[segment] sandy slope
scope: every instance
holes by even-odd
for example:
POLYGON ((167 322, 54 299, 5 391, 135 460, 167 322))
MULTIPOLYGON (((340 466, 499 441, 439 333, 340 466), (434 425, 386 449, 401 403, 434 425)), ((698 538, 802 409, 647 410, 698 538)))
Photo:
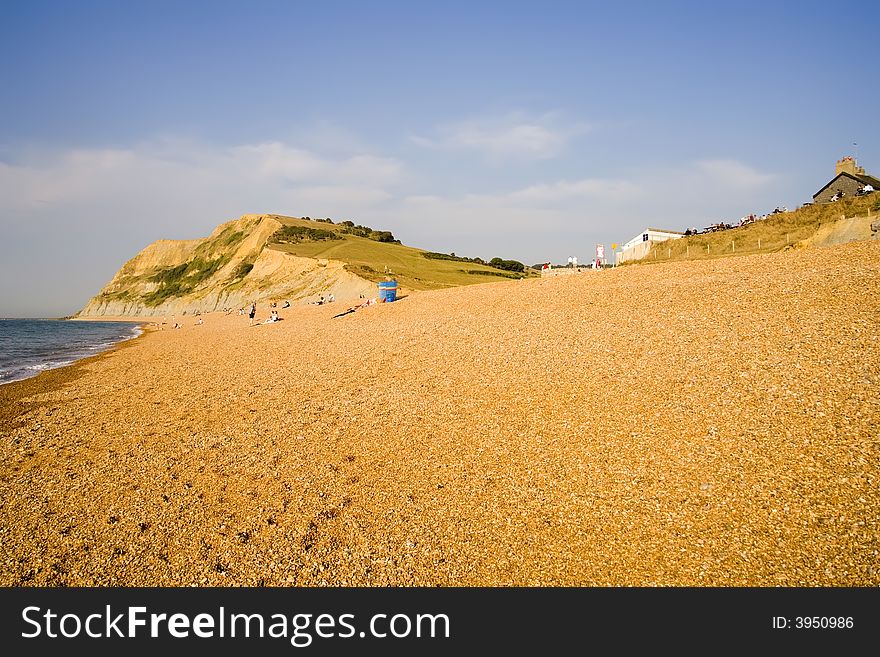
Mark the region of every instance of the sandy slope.
POLYGON ((248 327, 246 318, 208 315, 206 325, 151 332, 115 352, 33 380, 0 387, 0 585, 187 585, 191 584, 406 585, 600 584, 729 585, 878 585, 880 322, 880 242, 812 250, 722 260, 647 266, 414 294, 401 301, 330 319, 343 305, 289 308, 279 324, 248 327))

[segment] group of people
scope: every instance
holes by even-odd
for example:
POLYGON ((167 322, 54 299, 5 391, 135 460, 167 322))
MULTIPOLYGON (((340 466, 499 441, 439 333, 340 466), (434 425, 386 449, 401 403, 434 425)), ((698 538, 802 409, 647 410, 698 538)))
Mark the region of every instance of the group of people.
MULTIPOLYGON (((242 307, 238 309, 239 316, 248 315, 250 326, 261 324, 274 323, 282 320, 278 312, 278 303, 275 301, 269 301, 270 314, 268 318, 261 322, 256 318, 257 310, 257 306, 256 301, 252 301, 247 307, 242 307)), ((319 305, 335 302, 335 296, 330 292, 327 296, 321 295, 317 301, 311 302, 319 305)), ((172 328, 181 329, 182 325, 172 315, 172 328)), ((200 313, 196 313, 197 316, 196 325, 203 325, 204 323, 200 313)), ((289 301, 285 300, 281 307, 283 309, 292 306, 289 301)), ((167 322, 167 317, 165 317, 161 325, 157 323, 158 328, 161 330, 167 322)), ((233 312, 233 308, 224 308, 223 311, 227 315, 233 312)), ((360 305, 369 305, 365 303, 360 305)))
MULTIPOLYGON (((166 315, 161 323, 157 322, 153 322, 152 325, 157 327, 160 330, 164 330, 166 324, 168 324, 168 318, 166 315)), ((172 315, 172 324, 171 328, 176 329, 181 329, 182 325, 176 320, 176 316, 172 315)), ((199 317, 199 323, 203 323, 199 317)))
MULTIPOLYGON (((239 308, 239 315, 248 314, 250 325, 272 323, 283 320, 278 313, 277 307, 278 305, 276 301, 272 301, 269 303, 270 311, 270 316, 265 321, 261 322, 256 319, 256 302, 252 301, 245 312, 245 308, 239 308)), ((290 308, 290 301, 284 301, 281 308, 290 308)))
MULTIPOLYGON (((874 192, 875 190, 873 186, 869 183, 867 183, 862 186, 855 192, 855 196, 863 196, 874 192)), ((846 196, 846 192, 838 188, 835 193, 830 200, 834 202, 839 200, 846 196)))
POLYGON ((701 231, 696 228, 690 228, 685 231, 684 236, 686 237, 703 233, 715 232, 723 230, 727 230, 733 228, 733 226, 724 222, 719 222, 711 225, 702 231, 701 231))
MULTIPOLYGON (((274 323, 282 320, 278 313, 277 307, 277 303, 273 301, 269 303, 270 311, 270 316, 262 322, 256 319, 256 302, 252 300, 247 312, 249 319, 249 325, 256 325, 274 323)), ((286 305, 281 306, 284 308, 289 307, 289 303, 285 302, 286 305)), ((241 313, 245 312, 242 309, 241 313)))
MULTIPOLYGON (((712 224, 701 231, 695 227, 687 229, 684 233, 685 237, 697 235, 703 233, 709 233, 732 229, 734 225, 722 221, 717 223, 712 224)), ((765 219, 770 215, 762 215, 750 214, 741 218, 736 227, 741 227, 765 219)), ((775 214, 783 212, 788 212, 788 209, 784 207, 778 207, 770 214, 775 214)))
MULTIPOLYGON (((269 317, 265 320, 261 322, 256 318, 257 310, 257 306, 256 301, 252 301, 247 307, 242 307, 238 309, 238 315, 242 316, 246 314, 249 318, 249 325, 254 325, 274 323, 282 320, 277 309, 278 305, 276 301, 269 302, 270 313, 269 317)), ((327 296, 321 295, 318 300, 311 303, 319 305, 335 302, 335 296, 330 292, 327 296)), ((352 313, 355 309, 376 303, 376 299, 369 299, 349 310, 352 313)), ((172 316, 171 320, 172 328, 177 329, 182 328, 182 324, 177 321, 176 316, 172 316)), ((205 323, 200 312, 197 312, 195 325, 200 326, 205 323)), ((167 315, 161 323, 155 322, 155 324, 159 330, 163 330, 168 321, 167 315)), ((282 309, 291 307, 290 302, 285 300, 281 307, 282 309)), ((227 315, 235 311, 233 308, 224 308, 223 311, 227 315)))

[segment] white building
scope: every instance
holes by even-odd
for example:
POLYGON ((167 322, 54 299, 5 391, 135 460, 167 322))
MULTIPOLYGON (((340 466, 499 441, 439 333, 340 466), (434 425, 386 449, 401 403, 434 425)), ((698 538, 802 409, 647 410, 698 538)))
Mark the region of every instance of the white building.
POLYGON ((616 252, 616 264, 621 264, 628 261, 638 260, 644 258, 648 253, 654 244, 672 239, 677 239, 683 237, 684 233, 680 232, 663 230, 652 228, 648 228, 625 244, 620 251, 616 252))

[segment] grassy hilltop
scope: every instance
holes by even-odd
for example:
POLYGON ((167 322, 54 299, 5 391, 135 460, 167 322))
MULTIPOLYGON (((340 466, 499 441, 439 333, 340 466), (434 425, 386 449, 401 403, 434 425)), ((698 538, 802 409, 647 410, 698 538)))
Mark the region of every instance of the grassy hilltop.
POLYGON ((822 246, 870 237, 870 222, 880 219, 880 192, 861 197, 847 197, 834 203, 805 206, 793 211, 773 214, 764 219, 744 226, 716 232, 696 235, 655 244, 644 259, 625 263, 634 264, 715 258, 760 253, 768 253, 807 246, 822 246))
POLYGON ((369 281, 378 282, 390 274, 403 287, 415 290, 435 289, 515 278, 525 275, 462 259, 449 259, 434 257, 442 255, 403 245, 393 239, 390 232, 373 231, 374 239, 350 232, 358 228, 341 224, 326 223, 326 220, 313 220, 269 215, 284 226, 300 230, 292 231, 293 239, 286 241, 283 230, 271 238, 269 248, 305 258, 330 259, 345 263, 346 270, 369 281), (322 231, 331 235, 322 235, 322 231))

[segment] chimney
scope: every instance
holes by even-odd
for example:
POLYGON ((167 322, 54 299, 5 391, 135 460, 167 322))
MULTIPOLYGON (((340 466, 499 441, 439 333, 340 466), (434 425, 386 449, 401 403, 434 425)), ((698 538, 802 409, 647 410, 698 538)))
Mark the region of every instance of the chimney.
POLYGON ((842 173, 847 173, 851 175, 864 175, 864 168, 858 167, 855 159, 851 156, 846 156, 837 161, 835 176, 836 176, 842 173))

